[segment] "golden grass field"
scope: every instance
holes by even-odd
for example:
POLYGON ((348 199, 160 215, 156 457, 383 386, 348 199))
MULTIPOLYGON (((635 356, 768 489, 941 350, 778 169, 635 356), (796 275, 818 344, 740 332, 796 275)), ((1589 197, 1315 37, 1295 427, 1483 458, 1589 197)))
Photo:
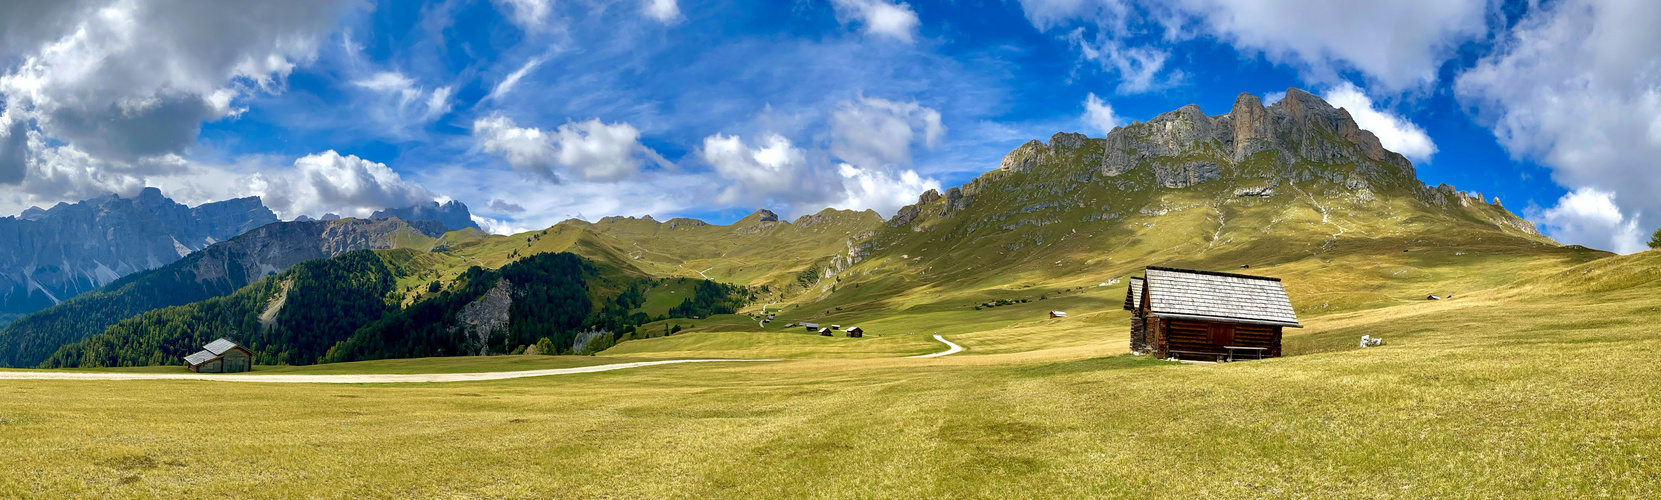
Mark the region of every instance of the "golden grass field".
POLYGON ((1304 318, 1308 327, 1286 338, 1287 358, 1218 365, 1176 364, 1127 355, 1122 311, 944 334, 969 350, 933 360, 895 357, 945 349, 922 332, 892 332, 864 339, 738 330, 748 318, 706 320, 705 330, 625 343, 597 357, 500 357, 386 361, 275 370, 287 373, 400 373, 423 366, 452 371, 537 368, 676 356, 789 358, 769 363, 672 365, 599 373, 472 383, 351 385, 222 383, 187 381, 0 381, 0 496, 11 498, 777 498, 1393 497, 1654 497, 1661 489, 1661 292, 1661 251, 1607 259, 1449 299, 1304 318), (1362 334, 1384 336, 1386 346, 1360 350, 1353 345, 1362 334))

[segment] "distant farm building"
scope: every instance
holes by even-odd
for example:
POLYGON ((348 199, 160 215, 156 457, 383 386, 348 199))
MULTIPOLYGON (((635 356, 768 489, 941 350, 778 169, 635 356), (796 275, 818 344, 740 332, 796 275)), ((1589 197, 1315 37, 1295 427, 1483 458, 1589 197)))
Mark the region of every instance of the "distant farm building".
POLYGON ((1063 318, 1067 317, 1067 313, 1062 311, 1049 311, 1049 318, 1063 318))
POLYGON ((185 357, 186 363, 193 372, 206 373, 230 373, 251 371, 252 352, 227 339, 220 338, 204 346, 203 350, 185 357))
POLYGON ((1136 352, 1152 352, 1156 357, 1218 361, 1281 356, 1282 328, 1301 328, 1283 286, 1278 278, 1158 267, 1147 267, 1144 278, 1131 278, 1124 308, 1132 312, 1131 349, 1136 352))
POLYGON ((806 322, 800 324, 800 326, 804 327, 807 331, 812 332, 817 332, 820 328, 817 323, 804 323, 806 322))
POLYGON ((863 336, 863 330, 858 327, 850 327, 845 330, 847 337, 854 338, 859 338, 863 336))
POLYGON ((829 328, 822 328, 818 331, 821 336, 833 336, 833 331, 829 328))
POLYGON ((831 330, 840 330, 842 326, 834 324, 829 326, 831 330))

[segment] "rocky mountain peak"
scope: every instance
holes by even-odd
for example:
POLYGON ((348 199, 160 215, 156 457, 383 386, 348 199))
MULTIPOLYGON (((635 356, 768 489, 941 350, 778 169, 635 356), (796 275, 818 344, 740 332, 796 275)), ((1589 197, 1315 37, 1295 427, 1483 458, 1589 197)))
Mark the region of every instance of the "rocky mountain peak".
MULTIPOLYGON (((370 218, 375 219, 398 218, 407 221, 418 221, 431 220, 438 221, 451 230, 471 229, 481 229, 472 219, 469 211, 466 205, 456 200, 451 200, 441 204, 435 201, 399 208, 391 208, 373 213, 370 218)), ((330 220, 326 214, 323 220, 330 220)))
POLYGON ((1211 116, 1192 103, 1141 122, 1117 128, 1099 140, 1068 132, 1053 134, 1048 144, 1033 139, 1003 157, 999 170, 1018 174, 1054 165, 1093 167, 1104 177, 1117 177, 1138 168, 1152 168, 1159 185, 1168 188, 1181 188, 1225 176, 1244 177, 1301 178, 1313 175, 1346 176, 1338 170, 1351 170, 1364 185, 1419 188, 1411 163, 1400 155, 1383 148, 1376 135, 1360 128, 1346 110, 1334 107, 1313 94, 1292 87, 1280 101, 1265 107, 1257 96, 1241 93, 1227 114, 1211 116))
POLYGON ((189 207, 167 198, 157 188, 145 188, 131 198, 110 194, 75 203, 59 203, 49 210, 32 209, 19 216, 0 218, 0 265, 0 312, 21 313, 41 309, 134 272, 161 267, 202 248, 276 221, 276 216, 255 197, 235 199, 189 207))

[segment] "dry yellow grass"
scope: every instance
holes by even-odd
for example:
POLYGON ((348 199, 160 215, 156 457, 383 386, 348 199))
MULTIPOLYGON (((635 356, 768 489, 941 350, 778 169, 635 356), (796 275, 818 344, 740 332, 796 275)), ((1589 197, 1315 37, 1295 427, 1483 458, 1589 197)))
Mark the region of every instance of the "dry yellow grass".
MULTIPOLYGON (((1289 358, 1219 365, 1181 365, 1122 355, 1125 330, 1111 315, 1037 321, 951 336, 971 350, 941 359, 799 359, 766 364, 661 366, 636 370, 480 383, 354 386, 172 382, 0 381, 0 496, 26 498, 120 497, 387 498, 940 498, 1221 497, 1647 497, 1661 489, 1661 392, 1655 359, 1661 354, 1661 297, 1652 270, 1661 257, 1640 254, 1553 273, 1564 278, 1367 311, 1307 318, 1308 328, 1287 338, 1289 358), (1358 351, 1353 342, 1362 334, 1386 336, 1387 346, 1358 351)), ((641 342, 631 356, 647 357, 653 343, 732 335, 800 335, 708 332, 641 342)))

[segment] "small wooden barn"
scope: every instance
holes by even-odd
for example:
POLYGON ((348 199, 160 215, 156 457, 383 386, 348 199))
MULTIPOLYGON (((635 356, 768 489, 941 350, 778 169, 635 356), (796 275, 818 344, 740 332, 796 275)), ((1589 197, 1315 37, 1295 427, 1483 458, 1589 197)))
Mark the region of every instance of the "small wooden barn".
POLYGON ((847 337, 854 338, 859 338, 863 336, 863 329, 856 326, 846 328, 845 332, 847 337))
POLYGON ((1058 318, 1063 318, 1067 317, 1067 313, 1063 311, 1049 311, 1049 318, 1053 319, 1058 318))
POLYGON ((185 357, 186 363, 193 372, 206 373, 230 373, 251 371, 252 353, 247 349, 225 338, 220 338, 204 346, 203 350, 185 357))
POLYGON ((1282 284, 1278 278, 1149 266, 1141 278, 1132 278, 1127 291, 1125 307, 1132 312, 1131 347, 1134 352, 1149 352, 1160 358, 1171 358, 1218 361, 1281 356, 1282 328, 1301 328, 1282 284))
POLYGON ((822 328, 818 330, 818 331, 821 336, 833 336, 833 331, 829 328, 822 328))
POLYGON ((817 332, 820 328, 817 323, 809 323, 805 322, 800 324, 800 326, 804 327, 807 331, 812 332, 817 332))

